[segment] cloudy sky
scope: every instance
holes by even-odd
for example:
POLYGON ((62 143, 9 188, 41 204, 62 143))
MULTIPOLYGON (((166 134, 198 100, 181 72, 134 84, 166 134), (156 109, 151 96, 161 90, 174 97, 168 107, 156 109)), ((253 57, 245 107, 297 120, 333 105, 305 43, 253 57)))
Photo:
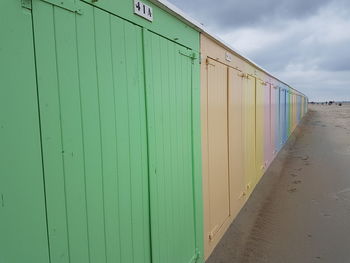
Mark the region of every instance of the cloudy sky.
POLYGON ((350 0, 246 0, 242 1, 234 0, 168 0, 204 25, 213 32, 261 66, 278 77, 309 96, 310 100, 320 101, 325 100, 350 100, 350 0))

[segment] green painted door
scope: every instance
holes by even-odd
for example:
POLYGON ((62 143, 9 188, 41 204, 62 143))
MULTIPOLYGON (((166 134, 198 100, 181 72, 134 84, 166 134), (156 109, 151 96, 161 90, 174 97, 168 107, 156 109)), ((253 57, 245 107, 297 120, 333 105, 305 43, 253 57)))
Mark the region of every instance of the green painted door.
POLYGON ((43 175, 40 140, 40 135, 34 53, 33 44, 32 15, 27 6, 22 7, 20 0, 1 0, 0 5, 0 30, 1 34, 0 47, 0 263, 44 263, 49 262, 49 257, 45 211, 45 200, 43 182, 43 175))
POLYGON ((195 154, 194 149, 192 119, 192 97, 195 67, 191 52, 181 46, 158 35, 148 32, 145 37, 146 73, 147 82, 146 86, 149 146, 151 222, 152 252, 153 263, 185 263, 196 262, 197 256, 196 231, 195 182, 195 154))
POLYGON ((87 262, 96 263, 110 262, 131 263, 146 263, 151 261, 150 250, 148 181, 146 123, 142 42, 142 28, 125 21, 82 2, 83 16, 45 2, 36 0, 33 4, 33 10, 39 98, 40 104, 43 156, 47 204, 47 213, 51 258, 51 262, 83 263, 87 262))
POLYGON ((74 4, 67 9, 43 1, 35 0, 32 7, 37 67, 38 90, 47 210, 47 216, 51 263, 111 262, 130 263, 186 263, 203 262, 201 251, 203 247, 200 167, 199 62, 188 49, 174 42, 84 2, 79 2, 80 13, 74 12, 74 4))

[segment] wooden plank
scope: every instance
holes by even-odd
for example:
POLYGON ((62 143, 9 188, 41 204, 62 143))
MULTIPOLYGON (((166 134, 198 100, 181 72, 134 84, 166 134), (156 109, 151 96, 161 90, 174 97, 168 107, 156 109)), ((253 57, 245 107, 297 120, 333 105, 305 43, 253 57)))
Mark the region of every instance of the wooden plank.
POLYGON ((10 262, 14 263, 27 262, 49 262, 49 255, 46 218, 42 158, 36 76, 33 40, 32 17, 30 10, 22 8, 21 1, 5 0, 0 2, 0 31, 2 35, 0 43, 0 78, 1 82, 0 109, 0 229, 0 262, 10 262))

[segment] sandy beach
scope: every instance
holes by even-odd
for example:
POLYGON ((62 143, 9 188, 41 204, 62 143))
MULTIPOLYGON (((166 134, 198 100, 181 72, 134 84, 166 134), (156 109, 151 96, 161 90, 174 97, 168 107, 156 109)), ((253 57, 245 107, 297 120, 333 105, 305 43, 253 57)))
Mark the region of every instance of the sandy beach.
POLYGON ((226 263, 237 262, 242 263, 310 263, 314 262, 341 263, 350 262, 350 104, 340 106, 310 105, 309 112, 302 124, 295 132, 288 143, 280 153, 257 187, 249 200, 207 262, 212 263, 226 263))

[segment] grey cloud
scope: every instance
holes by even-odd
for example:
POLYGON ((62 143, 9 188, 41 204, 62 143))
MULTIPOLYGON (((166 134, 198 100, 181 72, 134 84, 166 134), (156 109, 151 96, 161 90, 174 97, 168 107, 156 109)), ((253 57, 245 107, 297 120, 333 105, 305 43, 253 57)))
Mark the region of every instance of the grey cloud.
POLYGON ((281 23, 285 19, 299 19, 317 12, 319 8, 332 1, 329 0, 268 0, 264 1, 250 0, 241 1, 235 0, 223 0, 219 1, 207 0, 172 0, 173 3, 185 11, 190 13, 201 22, 208 26, 214 27, 218 29, 224 30, 231 27, 258 25, 262 23, 267 24, 274 20, 278 19, 281 23))
POLYGON ((350 41, 346 41, 338 45, 334 45, 326 48, 320 49, 321 55, 320 53, 321 60, 320 58, 319 68, 321 68, 325 70, 334 71, 350 71, 350 41))
POLYGON ((270 46, 252 55, 252 59, 283 80, 290 84, 295 88, 305 93, 313 100, 341 100, 345 99, 350 100, 350 53, 349 49, 350 45, 350 41, 344 41, 343 43, 332 46, 312 43, 308 46, 302 46, 296 42, 292 42, 296 35, 279 43, 270 46), (288 68, 292 65, 302 65, 297 74, 293 70, 288 68))
POLYGON ((330 71, 346 71, 350 70, 350 38, 339 43, 331 44, 327 44, 315 42, 313 43, 303 44, 301 40, 305 37, 302 35, 294 34, 286 38, 271 45, 250 54, 251 58, 259 64, 264 65, 271 71, 279 71, 287 68, 291 64, 302 64, 306 68, 313 68, 330 71))
POLYGON ((248 57, 295 88, 308 95, 311 100, 350 100, 350 0, 268 0, 264 1, 250 0, 241 1, 235 0, 224 0, 220 1, 206 0, 169 0, 201 22, 236 48, 243 51, 248 57), (265 36, 273 40, 259 42, 265 36), (245 41, 236 41, 243 38, 245 41), (249 45, 256 42, 258 45, 249 45), (259 35, 254 37, 253 33, 259 35))

